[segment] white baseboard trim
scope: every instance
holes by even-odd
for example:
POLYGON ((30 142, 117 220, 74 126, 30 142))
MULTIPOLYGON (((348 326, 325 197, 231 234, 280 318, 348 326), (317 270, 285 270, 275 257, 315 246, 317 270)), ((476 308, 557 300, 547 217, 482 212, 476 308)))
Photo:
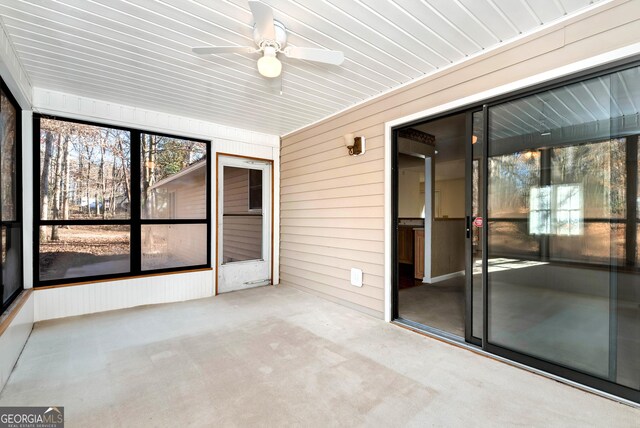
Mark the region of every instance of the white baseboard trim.
POLYGON ((440 282, 457 277, 466 275, 464 270, 447 274, 431 278, 424 277, 423 279, 423 283, 428 283, 430 284, 440 282))

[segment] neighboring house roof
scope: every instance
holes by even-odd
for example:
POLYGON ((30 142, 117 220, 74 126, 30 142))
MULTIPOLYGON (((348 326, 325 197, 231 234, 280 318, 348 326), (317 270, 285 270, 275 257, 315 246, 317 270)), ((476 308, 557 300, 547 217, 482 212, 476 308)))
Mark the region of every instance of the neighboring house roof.
POLYGON ((198 160, 179 172, 165 178, 157 182, 151 186, 151 189, 155 189, 166 185, 172 182, 190 175, 196 172, 202 168, 206 166, 206 156, 205 158, 198 160))

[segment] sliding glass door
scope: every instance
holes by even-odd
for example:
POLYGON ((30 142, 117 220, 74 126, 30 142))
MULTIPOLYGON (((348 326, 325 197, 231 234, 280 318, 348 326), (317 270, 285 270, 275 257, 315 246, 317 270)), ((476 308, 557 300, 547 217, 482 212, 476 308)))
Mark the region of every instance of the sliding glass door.
POLYGON ((487 178, 487 247, 485 347, 489 350, 637 400, 640 387, 640 283, 638 247, 638 165, 638 136, 640 132, 640 68, 635 67, 567 85, 489 107, 486 120, 488 141, 487 178))
POLYGON ((640 66, 626 66, 536 92, 403 126, 395 132, 394 204, 395 236, 395 317, 415 327, 457 340, 463 339, 490 352, 632 400, 640 402, 640 189, 638 140, 640 133, 640 66), (439 262, 455 242, 456 255, 464 255, 464 261, 443 272, 439 262), (447 287, 450 296, 455 285, 456 306, 447 306, 436 294, 447 287), (432 252, 421 252, 418 257, 402 257, 424 247, 432 252), (457 209, 448 211, 447 198, 455 200, 457 209), (451 227, 451 235, 435 233, 444 226, 451 227), (424 172, 426 158, 435 169, 424 172), (408 211, 409 202, 418 202, 414 211, 408 211), (454 326, 452 314, 462 313, 454 326), (450 182, 461 186, 448 188, 450 182))

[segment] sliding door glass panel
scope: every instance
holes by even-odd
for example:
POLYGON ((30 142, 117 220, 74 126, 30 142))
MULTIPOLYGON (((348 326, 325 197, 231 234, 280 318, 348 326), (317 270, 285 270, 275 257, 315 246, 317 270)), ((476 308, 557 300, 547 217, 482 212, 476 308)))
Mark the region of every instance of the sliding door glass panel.
POLYGON ((637 271, 637 171, 638 167, 637 138, 640 128, 637 118, 640 104, 640 76, 636 68, 550 90, 489 108, 488 247, 488 342, 495 345, 636 389, 640 389, 640 300, 640 283, 637 271))
POLYGON ((637 230, 640 213, 638 206, 640 199, 638 181, 638 150, 640 130, 639 114, 640 106, 640 67, 635 67, 611 75, 611 110, 616 113, 612 119, 612 131, 617 135, 624 135, 626 154, 625 163, 615 162, 611 168, 626 169, 627 181, 626 194, 619 193, 612 208, 619 221, 624 221, 619 226, 625 227, 627 233, 618 234, 614 243, 620 265, 626 265, 616 271, 613 307, 615 311, 615 323, 611 328, 615 346, 611 356, 615 359, 612 374, 613 379, 618 383, 636 390, 640 389, 640 265, 637 260, 638 236, 637 230))
POLYGON ((484 158, 484 113, 480 111, 473 113, 472 130, 472 180, 471 193, 472 203, 471 232, 472 246, 471 253, 472 270, 471 274, 472 328, 472 335, 477 338, 481 339, 483 335, 483 295, 482 291, 483 277, 482 259, 483 251, 483 221, 482 217, 483 207, 483 200, 481 192, 484 184, 483 170, 484 158))
MULTIPOLYGON (((223 264, 235 262, 262 259, 263 219, 262 180, 257 180, 252 169, 224 166, 223 211, 223 264), (260 197, 256 197, 259 192, 260 197)), ((263 171, 257 171, 262 178, 263 171)))
POLYGON ((609 268, 593 269, 588 259, 577 265, 558 263, 555 252, 558 238, 566 238, 573 245, 579 245, 578 240, 597 238, 583 235, 591 231, 584 227, 584 191, 601 194, 599 207, 611 206, 610 192, 601 189, 604 178, 595 183, 590 182, 589 169, 572 162, 560 163, 558 153, 565 147, 568 152, 579 150, 582 142, 587 143, 586 151, 595 144, 605 144, 598 152, 610 154, 609 142, 600 140, 609 136, 609 100, 605 91, 598 100, 589 98, 581 85, 571 85, 489 108, 489 153, 488 250, 489 342, 529 355, 604 377, 609 374, 609 268), (565 171, 565 186, 553 185, 554 169, 565 171), (595 123, 599 119, 606 132, 595 123), (578 206, 576 215, 570 210, 578 206))

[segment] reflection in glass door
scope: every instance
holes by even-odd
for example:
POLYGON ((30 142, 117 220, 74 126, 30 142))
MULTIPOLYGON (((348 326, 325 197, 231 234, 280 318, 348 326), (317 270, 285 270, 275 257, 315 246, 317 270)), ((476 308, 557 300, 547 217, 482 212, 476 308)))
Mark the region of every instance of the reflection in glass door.
POLYGON ((471 112, 471 122, 470 127, 471 133, 467 148, 468 152, 467 169, 467 178, 468 182, 467 187, 467 257, 468 261, 467 270, 467 318, 471 324, 467 323, 467 341, 480 345, 483 335, 483 281, 484 225, 483 210, 484 202, 483 198, 484 156, 485 137, 484 128, 484 111, 471 112))
POLYGON ((493 106, 488 109, 488 197, 486 226, 488 230, 487 279, 487 349, 636 400, 640 389, 640 287, 637 257, 638 154, 637 143, 640 125, 637 120, 640 103, 640 70, 635 67, 493 106))

